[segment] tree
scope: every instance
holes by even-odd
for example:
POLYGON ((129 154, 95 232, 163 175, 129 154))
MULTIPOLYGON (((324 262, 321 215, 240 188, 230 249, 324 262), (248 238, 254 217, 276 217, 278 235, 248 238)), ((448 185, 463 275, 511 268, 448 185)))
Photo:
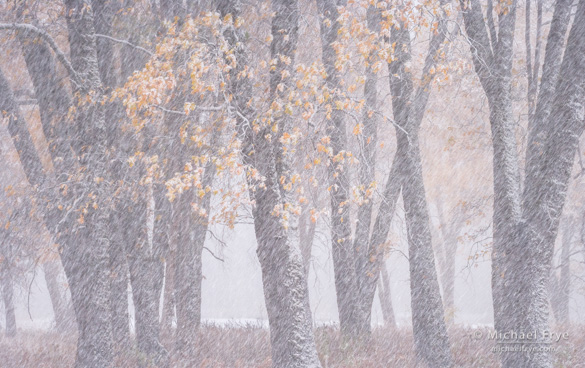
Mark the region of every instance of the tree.
MULTIPOLYGON (((512 58, 516 1, 497 8, 499 26, 497 32, 493 20, 493 8, 489 2, 487 12, 488 24, 486 28, 480 2, 461 2, 465 27, 472 46, 471 50, 476 72, 489 101, 494 153, 494 242, 492 258, 492 286, 494 298, 494 317, 497 330, 521 332, 539 331, 538 343, 547 344, 547 339, 542 332, 548 330, 548 302, 547 287, 554 245, 578 139, 582 132, 583 55, 584 49, 582 17, 585 11, 584 1, 579 3, 563 54, 563 42, 570 19, 571 2, 556 1, 545 51, 545 56, 534 116, 529 131, 525 170, 524 189, 520 192, 519 169, 511 110, 513 104, 510 97, 512 58)), ((503 367, 529 366, 534 367, 551 367, 550 352, 542 350, 522 353, 503 353, 501 357, 503 367)), ((523 345, 527 341, 517 341, 523 345)))
MULTIPOLYGON (((260 184, 252 177, 248 177, 249 185, 255 189, 248 192, 255 203, 253 210, 254 224, 258 246, 257 253, 262 269, 263 283, 270 328, 273 367, 320 367, 315 344, 309 307, 307 280, 299 244, 297 215, 293 212, 288 219, 281 219, 274 211, 290 211, 289 206, 293 205, 289 193, 281 184, 290 179, 289 164, 279 142, 279 136, 290 130, 291 120, 283 110, 276 110, 269 124, 257 122, 259 129, 253 131, 249 125, 255 120, 254 110, 249 107, 251 88, 250 82, 239 77, 237 68, 234 72, 230 92, 236 100, 238 134, 242 141, 242 154, 244 161, 266 179, 260 184)), ((272 3, 273 15, 271 30, 271 57, 276 63, 270 74, 270 101, 279 104, 287 103, 287 95, 291 88, 295 54, 297 46, 300 11, 296 0, 277 0, 272 3)), ((235 52, 239 71, 245 70, 247 52, 240 33, 234 30, 228 37, 235 52)), ((219 1, 219 8, 222 15, 231 14, 235 22, 239 13, 239 4, 219 1)))
MULTIPOLYGON (((330 156, 329 168, 331 205, 331 239, 337 301, 341 330, 347 334, 352 335, 360 332, 358 309, 358 300, 356 272, 349 207, 350 189, 347 164, 344 155, 348 147, 345 118, 347 113, 341 109, 334 109, 327 121, 327 132, 332 150, 330 156)), ((337 54, 335 48, 340 30, 338 6, 342 5, 344 1, 329 0, 317 2, 321 16, 320 28, 322 43, 322 57, 326 75, 325 81, 326 89, 334 99, 341 98, 340 90, 342 79, 337 66, 337 54)))

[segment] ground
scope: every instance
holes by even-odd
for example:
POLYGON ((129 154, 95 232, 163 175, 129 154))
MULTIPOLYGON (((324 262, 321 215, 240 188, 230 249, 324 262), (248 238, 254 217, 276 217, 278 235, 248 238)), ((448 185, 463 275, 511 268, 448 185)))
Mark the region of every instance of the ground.
MULTIPOLYGON (((375 329, 369 341, 355 342, 342 338, 336 329, 324 327, 316 330, 316 339, 323 368, 345 368, 414 367, 414 357, 412 335, 408 329, 391 330, 384 328, 375 329)), ((206 326, 202 328, 197 346, 197 354, 201 367, 212 368, 270 368, 270 352, 268 331, 257 327, 247 327, 231 328, 206 326)), ((75 356, 76 336, 63 336, 56 333, 20 331, 16 338, 0 337, 0 368, 35 368, 72 367, 75 356)), ((494 342, 484 338, 474 338, 476 330, 455 327, 450 330, 452 347, 457 367, 479 367, 484 368, 499 367, 496 355, 491 352, 494 342)), ((568 341, 555 345, 555 367, 585 367, 585 327, 570 328, 568 341)), ((116 368, 135 368, 131 353, 117 359, 116 368)), ((482 337, 487 336, 488 330, 481 330, 482 337)))

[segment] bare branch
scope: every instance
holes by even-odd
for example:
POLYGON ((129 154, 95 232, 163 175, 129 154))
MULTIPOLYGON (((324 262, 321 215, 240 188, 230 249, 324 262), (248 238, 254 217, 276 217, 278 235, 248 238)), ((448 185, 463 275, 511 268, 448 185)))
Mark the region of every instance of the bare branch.
POLYGON ((54 39, 44 30, 29 24, 14 23, 10 24, 4 23, 0 23, 0 30, 13 30, 18 31, 25 35, 30 34, 37 36, 47 43, 55 53, 59 61, 66 69, 71 78, 72 82, 78 85, 82 84, 80 78, 70 62, 67 58, 64 52, 60 50, 54 39))
POLYGON ((114 42, 123 44, 131 47, 141 51, 147 54, 152 57, 153 55, 154 57, 154 53, 140 46, 134 44, 128 41, 114 38, 110 36, 102 34, 95 34, 96 37, 107 39, 114 42))
POLYGON ((217 256, 208 248, 204 246, 203 249, 207 251, 216 259, 222 262, 224 262, 224 259, 221 258, 217 256))

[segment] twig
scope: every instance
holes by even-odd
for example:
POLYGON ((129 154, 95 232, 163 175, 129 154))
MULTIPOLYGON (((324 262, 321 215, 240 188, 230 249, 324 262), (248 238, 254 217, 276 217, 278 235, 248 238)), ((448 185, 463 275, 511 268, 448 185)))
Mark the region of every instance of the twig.
MULTIPOLYGON (((164 112, 168 113, 177 114, 185 116, 189 115, 184 112, 175 110, 171 110, 159 105, 151 105, 151 106, 159 109, 164 112)), ((195 106, 195 109, 201 111, 220 111, 222 108, 222 106, 212 107, 195 106)))
POLYGON ((221 258, 217 256, 208 248, 204 246, 203 249, 208 251, 214 258, 222 262, 224 262, 224 259, 221 258))
POLYGON ((154 53, 140 46, 134 44, 128 41, 114 38, 113 37, 101 34, 95 34, 96 37, 107 39, 111 41, 123 44, 132 47, 145 53, 152 57, 153 55, 154 57, 154 53))

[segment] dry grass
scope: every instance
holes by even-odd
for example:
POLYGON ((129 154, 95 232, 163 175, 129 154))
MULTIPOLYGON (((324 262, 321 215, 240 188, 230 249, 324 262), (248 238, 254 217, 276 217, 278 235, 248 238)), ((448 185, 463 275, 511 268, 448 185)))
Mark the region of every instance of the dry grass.
MULTIPOLYGON (((409 330, 405 329, 394 331, 382 328, 376 329, 369 340, 355 341, 342 337, 336 329, 329 327, 318 328, 316 334, 319 356, 324 368, 343 368, 414 367, 414 357, 412 336, 409 330)), ((212 368, 270 368, 269 334, 267 330, 251 326, 228 328, 205 326, 201 331, 195 353, 200 367, 212 368)), ((10 339, 0 336, 0 368, 19 368, 72 367, 75 354, 75 337, 43 332, 29 332, 21 331, 18 337, 10 339)), ((492 353, 493 340, 471 338, 473 330, 453 328, 450 333, 456 367, 473 367, 484 368, 499 367, 496 354, 492 353)), ((572 367, 585 367, 585 327, 571 329, 569 341, 553 345, 556 349, 554 366, 559 368, 572 367)), ((131 353, 117 359, 116 367, 136 367, 135 360, 131 353)), ((485 335, 489 330, 481 330, 485 335)))

